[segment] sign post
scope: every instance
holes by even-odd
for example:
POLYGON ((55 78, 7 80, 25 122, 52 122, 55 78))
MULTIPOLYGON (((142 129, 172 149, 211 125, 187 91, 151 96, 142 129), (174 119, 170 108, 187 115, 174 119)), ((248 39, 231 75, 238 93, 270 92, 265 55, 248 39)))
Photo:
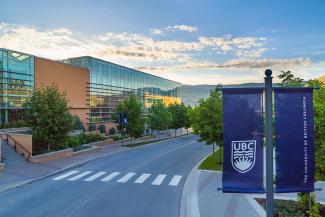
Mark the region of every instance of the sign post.
POLYGON ((265 100, 266 132, 266 186, 266 209, 267 217, 273 217, 273 204, 274 196, 273 175, 273 153, 272 134, 273 130, 272 129, 272 72, 269 68, 265 72, 266 77, 265 78, 265 100))
POLYGON ((123 145, 124 142, 125 128, 126 124, 127 126, 128 121, 127 114, 124 112, 120 112, 119 115, 119 123, 121 127, 122 131, 122 140, 121 144, 123 147, 124 143, 123 145))

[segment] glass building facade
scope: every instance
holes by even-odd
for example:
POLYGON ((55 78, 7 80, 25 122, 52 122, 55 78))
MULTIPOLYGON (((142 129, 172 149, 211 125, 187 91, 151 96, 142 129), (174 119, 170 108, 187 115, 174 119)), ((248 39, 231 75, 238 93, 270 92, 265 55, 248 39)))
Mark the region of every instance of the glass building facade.
POLYGON ((143 105, 146 112, 153 102, 158 101, 162 101, 167 105, 171 103, 181 103, 180 92, 181 84, 170 80, 165 79, 139 71, 102 60, 87 56, 83 57, 71 58, 63 61, 76 66, 88 68, 90 73, 89 90, 89 103, 90 107, 89 118, 89 123, 106 122, 112 122, 112 116, 116 111, 117 105, 127 97, 131 95, 136 95, 143 105))
POLYGON ((23 119, 23 113, 22 106, 27 99, 31 96, 34 88, 34 56, 33 56, 18 52, 0 48, 0 121, 1 125, 15 121, 23 119))

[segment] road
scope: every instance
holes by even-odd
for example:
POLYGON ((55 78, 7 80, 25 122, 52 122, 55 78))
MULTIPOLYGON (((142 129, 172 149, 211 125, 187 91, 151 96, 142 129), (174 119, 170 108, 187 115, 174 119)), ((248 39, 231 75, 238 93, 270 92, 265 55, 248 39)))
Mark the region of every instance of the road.
POLYGON ((180 204, 182 191, 186 178, 193 166, 210 152, 210 148, 202 143, 197 142, 198 136, 191 135, 165 141, 155 144, 143 146, 112 154, 84 165, 29 184, 17 189, 0 194, 0 216, 11 217, 35 217, 39 216, 60 217, 83 217, 98 217, 102 216, 109 217, 178 217, 180 212, 180 204))

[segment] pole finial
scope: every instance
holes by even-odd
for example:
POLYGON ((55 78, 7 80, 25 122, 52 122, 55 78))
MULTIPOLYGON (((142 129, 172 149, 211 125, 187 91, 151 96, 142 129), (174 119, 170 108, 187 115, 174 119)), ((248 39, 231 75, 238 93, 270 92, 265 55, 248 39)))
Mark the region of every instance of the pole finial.
POLYGON ((266 69, 265 71, 265 75, 268 77, 270 77, 272 74, 272 70, 270 69, 266 69))

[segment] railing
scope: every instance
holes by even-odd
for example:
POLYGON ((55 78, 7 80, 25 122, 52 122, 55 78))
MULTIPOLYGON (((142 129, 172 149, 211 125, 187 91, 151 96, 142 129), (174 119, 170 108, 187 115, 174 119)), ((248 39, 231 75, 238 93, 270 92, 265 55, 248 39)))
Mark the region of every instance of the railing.
POLYGON ((25 153, 29 154, 28 155, 26 159, 27 162, 30 157, 31 157, 32 153, 29 151, 22 145, 9 134, 3 130, 0 130, 6 137, 5 141, 9 144, 7 145, 13 146, 15 151, 18 153, 17 148, 17 146, 24 151, 23 155, 25 156, 25 153), (10 144, 9 137, 14 143, 14 145, 10 144))

